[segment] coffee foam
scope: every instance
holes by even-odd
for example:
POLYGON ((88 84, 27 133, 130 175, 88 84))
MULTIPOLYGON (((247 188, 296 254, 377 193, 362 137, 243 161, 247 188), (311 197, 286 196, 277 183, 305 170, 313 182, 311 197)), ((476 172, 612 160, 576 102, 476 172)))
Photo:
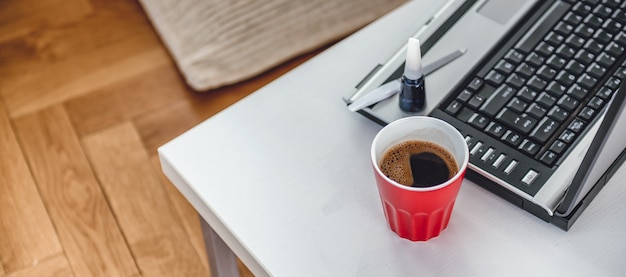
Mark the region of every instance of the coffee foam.
POLYGON ((411 168, 410 159, 412 155, 425 152, 429 152, 438 156, 445 162, 450 172, 448 179, 451 179, 458 171, 458 166, 453 155, 444 148, 432 142, 416 140, 410 140, 392 146, 383 154, 379 164, 379 168, 384 175, 400 184, 407 186, 412 186, 414 181, 411 168))

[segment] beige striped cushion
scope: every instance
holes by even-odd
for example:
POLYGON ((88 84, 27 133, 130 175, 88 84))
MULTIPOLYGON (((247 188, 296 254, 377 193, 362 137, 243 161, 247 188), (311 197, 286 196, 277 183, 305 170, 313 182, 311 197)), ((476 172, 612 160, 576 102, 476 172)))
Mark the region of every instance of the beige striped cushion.
POLYGON ((407 0, 206 0, 140 0, 142 4, 175 60, 190 86, 196 90, 202 91, 237 82, 260 73, 299 54, 309 51, 348 34, 388 12, 407 0))

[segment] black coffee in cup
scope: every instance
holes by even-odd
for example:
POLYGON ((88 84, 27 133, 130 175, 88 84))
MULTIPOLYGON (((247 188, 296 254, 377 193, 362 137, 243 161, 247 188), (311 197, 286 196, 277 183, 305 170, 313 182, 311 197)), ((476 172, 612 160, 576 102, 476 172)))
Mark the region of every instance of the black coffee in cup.
POLYGON ((393 146, 384 153, 378 166, 384 175, 398 183, 403 185, 415 187, 428 187, 440 184, 445 182, 452 178, 458 171, 458 166, 452 154, 447 150, 438 144, 430 142, 417 140, 413 140, 400 143, 393 146))

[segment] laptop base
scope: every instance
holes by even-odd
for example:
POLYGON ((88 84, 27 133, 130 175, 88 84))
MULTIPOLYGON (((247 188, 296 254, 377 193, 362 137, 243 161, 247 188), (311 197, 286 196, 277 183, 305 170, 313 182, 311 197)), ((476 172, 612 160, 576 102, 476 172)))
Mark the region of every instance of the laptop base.
POLYGON ((619 156, 607 170, 599 180, 578 205, 574 209, 567 217, 552 216, 552 223, 557 226, 567 231, 574 223, 595 197, 611 178, 614 174, 626 160, 626 149, 621 152, 619 156))
POLYGON ((572 226, 591 202, 619 168, 626 160, 626 148, 599 180, 584 198, 568 216, 564 217, 556 215, 549 215, 544 209, 529 201, 507 190, 490 180, 474 171, 467 169, 466 178, 513 204, 545 221, 553 224, 566 231, 572 226))

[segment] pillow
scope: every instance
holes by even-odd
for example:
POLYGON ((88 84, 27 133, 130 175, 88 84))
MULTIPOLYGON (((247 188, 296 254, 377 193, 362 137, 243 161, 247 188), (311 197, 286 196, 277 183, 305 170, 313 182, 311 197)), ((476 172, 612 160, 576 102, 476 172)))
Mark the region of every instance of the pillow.
POLYGON ((289 59, 317 48, 347 35, 407 1, 405 0, 220 0, 139 0, 187 82, 194 90, 203 91, 238 82, 256 75, 289 59))

